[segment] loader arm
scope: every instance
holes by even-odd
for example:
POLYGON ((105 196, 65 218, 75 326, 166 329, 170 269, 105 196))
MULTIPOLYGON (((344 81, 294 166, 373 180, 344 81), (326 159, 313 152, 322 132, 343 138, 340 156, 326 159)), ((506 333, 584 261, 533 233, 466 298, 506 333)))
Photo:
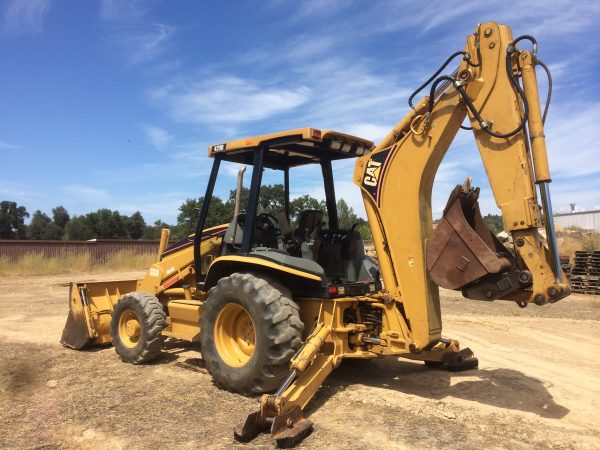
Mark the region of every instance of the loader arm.
MULTIPOLYGON (((537 198, 536 181, 546 193, 550 179, 546 155, 535 72, 535 55, 527 51, 517 51, 509 27, 492 23, 480 25, 468 39, 465 51, 470 57, 462 62, 455 77, 443 77, 438 83, 444 82, 431 99, 426 96, 370 154, 359 158, 355 167, 354 181, 361 189, 386 290, 395 301, 402 303, 411 327, 414 347, 418 349, 439 338, 442 331, 438 288, 428 273, 426 259, 427 245, 432 233, 431 192, 437 169, 467 114, 497 205, 501 209, 505 230, 513 234, 515 245, 515 271, 525 282, 519 288, 497 298, 515 300, 521 305, 531 302, 542 304, 568 295, 568 285, 561 283, 562 277, 559 266, 554 272, 552 259, 537 230, 545 221, 552 222, 551 212, 542 217, 537 198), (517 70, 517 63, 523 74, 523 87, 528 107, 528 126, 523 124, 524 100, 509 78, 507 67, 507 52, 510 58, 509 70, 517 70), (488 132, 498 135, 514 132, 510 137, 496 137, 488 132)), ((457 254, 449 265, 474 265, 477 254, 468 256, 457 254)), ((450 236, 448 232, 440 241, 442 246, 447 244, 450 236)), ((458 240, 468 241, 469 237, 459 236, 458 240)), ((556 243, 549 233, 548 241, 556 243)), ((430 252, 440 251, 430 247, 430 252)))

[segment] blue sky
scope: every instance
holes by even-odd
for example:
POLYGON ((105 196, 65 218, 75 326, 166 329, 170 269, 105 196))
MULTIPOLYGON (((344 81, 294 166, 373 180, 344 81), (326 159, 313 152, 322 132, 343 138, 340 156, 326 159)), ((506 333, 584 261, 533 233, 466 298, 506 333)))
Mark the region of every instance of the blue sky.
MULTIPOLYGON (((555 89, 546 129, 553 181, 551 186, 555 210, 566 211, 574 201, 580 210, 600 208, 600 92, 597 75, 600 70, 600 40, 595 38, 600 16, 600 1, 468 1, 462 2, 279 0, 224 2, 4 0, 0 4, 0 155, 3 170, 0 176, 0 199, 17 201, 31 211, 63 205, 74 215, 106 207, 128 215, 139 209, 149 223, 159 218, 172 223, 183 200, 202 195, 211 163, 207 156, 207 145, 237 138, 306 126, 343 131, 378 141, 408 112, 407 96, 453 52, 464 47, 465 37, 481 22, 493 20, 512 26, 514 35, 535 34, 540 44, 539 55, 553 70, 555 89)), ((471 133, 460 131, 435 179, 433 209, 438 216, 452 187, 470 174, 482 189, 482 211, 497 212, 471 133)), ((353 164, 346 162, 334 166, 338 194, 364 216, 360 193, 351 180, 353 164)), ((292 195, 323 195, 318 172, 302 169, 292 174, 292 195)), ((217 185, 217 194, 223 196, 235 185, 236 166, 228 165, 217 185)), ((280 176, 268 173, 265 182, 281 182, 280 176)))

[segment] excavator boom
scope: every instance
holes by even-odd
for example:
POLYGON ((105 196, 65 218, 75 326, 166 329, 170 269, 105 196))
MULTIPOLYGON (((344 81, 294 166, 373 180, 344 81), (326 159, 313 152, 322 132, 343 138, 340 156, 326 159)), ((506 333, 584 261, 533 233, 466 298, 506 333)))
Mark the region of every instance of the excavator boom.
POLYGON ((530 302, 541 304, 558 300, 569 293, 559 265, 555 261, 556 250, 548 192, 549 174, 537 86, 534 69, 537 58, 533 52, 519 50, 509 28, 495 23, 482 24, 468 39, 463 60, 454 76, 443 76, 434 81, 430 95, 421 101, 368 156, 358 159, 353 180, 361 188, 385 285, 391 296, 403 304, 415 335, 415 346, 422 347, 440 336, 441 322, 437 284, 452 289, 459 289, 472 298, 514 300, 523 306, 530 302), (477 192, 466 186, 455 191, 436 230, 432 232, 431 193, 435 174, 450 144, 467 115, 497 204, 502 213, 505 230, 514 235, 515 255, 505 249, 485 227, 476 204, 477 192), (538 204, 536 184, 540 186, 545 205, 543 215, 538 204), (545 244, 537 231, 546 224, 549 248, 545 244), (522 73, 522 88, 516 79, 517 73, 522 73))
POLYGON ((315 328, 291 363, 291 374, 275 395, 263 395, 259 412, 251 414, 235 431, 237 440, 246 441, 268 427, 280 445, 293 445, 311 431, 310 423, 300 413, 328 374, 345 358, 362 358, 386 355, 397 355, 451 370, 464 370, 477 367, 477 360, 468 348, 461 349, 457 341, 443 338, 438 286, 461 290, 466 297, 485 300, 513 300, 523 307, 533 302, 539 305, 559 300, 571 292, 558 263, 548 185, 550 179, 535 70, 537 63, 537 42, 530 36, 513 39, 510 27, 491 22, 480 25, 468 39, 465 49, 452 55, 464 57, 454 74, 430 78, 431 90, 370 153, 358 158, 353 177, 362 194, 385 287, 383 291, 365 298, 342 299, 321 303, 315 328), (505 230, 513 235, 514 251, 505 248, 485 226, 477 202, 479 190, 471 187, 469 179, 453 191, 435 232, 432 223, 431 193, 436 172, 450 145, 467 117, 498 207, 501 211, 505 230), (533 43, 533 51, 521 51, 517 45, 526 39, 533 43), (546 226, 547 240, 543 239, 537 230, 546 226), (537 185, 540 189, 543 206, 539 207, 537 185), (356 308, 356 316, 349 313, 356 308))

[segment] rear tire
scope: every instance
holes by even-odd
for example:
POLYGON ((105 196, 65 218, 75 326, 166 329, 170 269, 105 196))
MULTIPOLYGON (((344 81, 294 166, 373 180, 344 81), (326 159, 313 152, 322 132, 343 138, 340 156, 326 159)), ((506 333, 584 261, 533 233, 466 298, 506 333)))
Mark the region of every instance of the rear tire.
POLYGON ((299 306, 292 300, 290 291, 275 280, 258 274, 242 273, 235 273, 219 280, 218 284, 210 290, 202 311, 200 322, 200 339, 202 356, 215 384, 222 388, 245 395, 259 394, 276 390, 289 373, 289 361, 302 345, 302 333, 304 326, 299 316, 299 306))
POLYGON ((123 296, 116 304, 111 318, 110 329, 113 344, 116 352, 125 363, 140 364, 150 362, 160 354, 165 337, 162 332, 166 325, 166 314, 163 307, 157 298, 145 292, 131 292, 123 296))

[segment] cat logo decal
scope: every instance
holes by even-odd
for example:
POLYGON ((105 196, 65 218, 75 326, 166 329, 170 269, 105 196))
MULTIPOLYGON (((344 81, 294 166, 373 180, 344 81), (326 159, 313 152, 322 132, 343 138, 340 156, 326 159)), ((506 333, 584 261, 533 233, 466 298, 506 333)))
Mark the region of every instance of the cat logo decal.
POLYGON ((370 159, 367 164, 364 177, 364 183, 365 185, 373 187, 377 186, 378 181, 380 173, 382 163, 374 160, 370 159))
POLYGON ((390 148, 382 151, 374 153, 366 163, 362 179, 362 187, 375 201, 379 207, 380 195, 380 191, 387 168, 387 162, 392 153, 390 148))

